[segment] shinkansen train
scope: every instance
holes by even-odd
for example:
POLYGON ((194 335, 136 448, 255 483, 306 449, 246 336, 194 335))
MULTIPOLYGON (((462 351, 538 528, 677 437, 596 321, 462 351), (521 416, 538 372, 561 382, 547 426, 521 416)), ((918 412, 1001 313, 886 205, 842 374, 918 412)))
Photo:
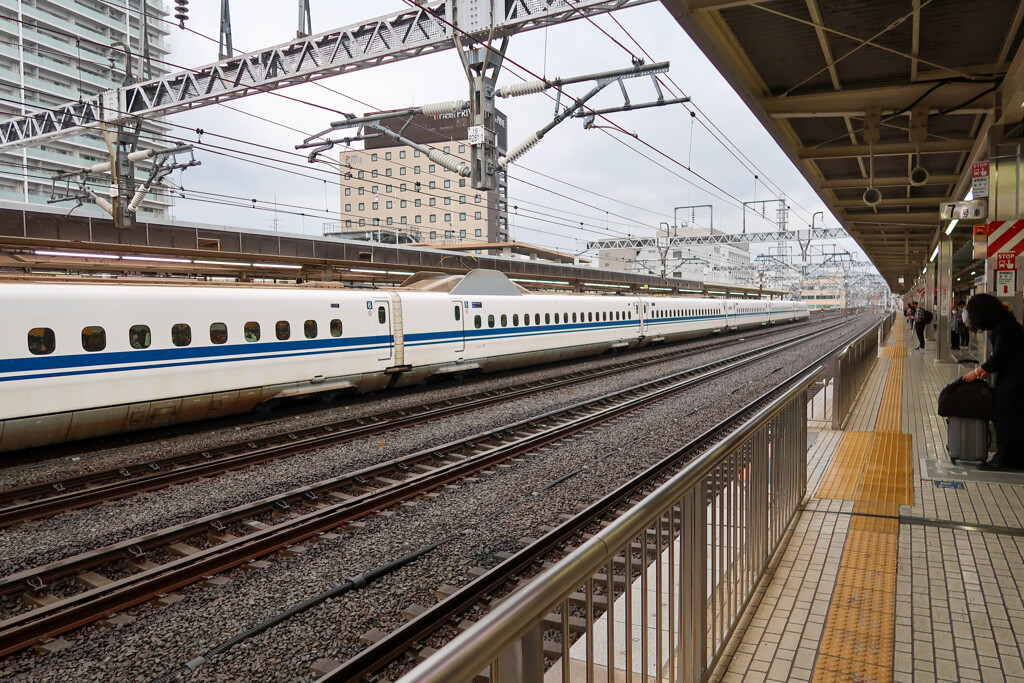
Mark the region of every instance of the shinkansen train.
POLYGON ((447 373, 485 372, 599 354, 604 352, 808 318, 807 305, 795 302, 608 295, 557 295, 529 293, 496 271, 475 270, 464 276, 418 274, 391 291, 296 287, 271 289, 141 285, 16 283, 0 284, 0 451, 14 450, 249 411, 263 402, 316 392, 369 391, 410 385, 447 373))

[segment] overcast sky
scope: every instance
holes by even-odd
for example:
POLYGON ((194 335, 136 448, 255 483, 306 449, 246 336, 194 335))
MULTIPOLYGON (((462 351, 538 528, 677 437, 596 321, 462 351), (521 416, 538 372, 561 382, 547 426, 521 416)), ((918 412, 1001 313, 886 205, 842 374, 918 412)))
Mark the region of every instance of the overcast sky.
MULTIPOLYGON (((616 12, 614 17, 656 61, 671 61, 669 76, 701 110, 770 180, 771 191, 702 126, 694 123, 683 105, 614 114, 609 117, 643 142, 614 131, 584 130, 579 120, 565 121, 509 169, 510 228, 514 239, 579 252, 585 240, 621 234, 651 235, 660 222, 672 222, 674 206, 714 204, 714 227, 731 233, 740 231, 742 214, 736 200, 770 199, 776 185, 783 189, 791 206, 790 228, 807 228, 813 212, 826 208, 759 123, 659 2, 616 12), (725 191, 714 190, 686 169, 686 165, 725 191), (561 215, 560 226, 535 214, 561 215)), ((170 123, 254 142, 281 151, 277 154, 206 135, 201 141, 300 163, 305 160, 287 154, 304 136, 324 129, 339 115, 325 109, 356 113, 467 98, 468 88, 457 53, 447 51, 319 81, 340 95, 310 83, 276 91, 300 102, 267 93, 171 116, 170 123), (277 123, 264 122, 227 107, 231 107, 277 123)), ((291 167, 316 178, 306 178, 200 151, 202 165, 180 175, 185 188, 257 200, 260 207, 278 201, 277 229, 319 235, 324 222, 336 220, 340 204, 338 185, 324 184, 322 171, 291 167)), ((566 77, 630 67, 630 55, 585 19, 511 37, 508 58, 532 71, 549 77, 566 77)), ((293 0, 237 0, 232 5, 232 32, 236 52, 255 50, 293 39, 297 26, 297 3, 293 0)), ((403 0, 311 0, 314 34, 408 8, 403 0)), ((272 229, 276 218, 273 212, 179 200, 172 211, 176 219, 272 229)), ((552 119, 554 103, 543 94, 498 101, 499 108, 508 114, 510 147, 552 119)), ((217 44, 173 27, 171 61, 191 68, 216 60, 217 44)), ((219 1, 192 2, 188 27, 215 38, 219 29, 219 1)), ((598 16, 594 21, 632 51, 641 52, 610 16, 598 16)), ((626 82, 634 104, 656 98, 649 78, 626 82)), ((621 105, 619 89, 610 87, 590 103, 596 108, 621 105)), ((774 230, 774 211, 767 221, 748 213, 747 229, 774 230)), ((499 78, 499 85, 517 82, 522 70, 509 63, 499 78)), ((568 89, 577 97, 592 86, 583 83, 568 89)), ((864 258, 851 239, 839 244, 864 258)), ((179 127, 171 132, 193 140, 195 135, 179 127)), ((708 225, 707 210, 697 214, 697 224, 708 225)), ((825 226, 836 227, 839 222, 826 211, 825 226)))

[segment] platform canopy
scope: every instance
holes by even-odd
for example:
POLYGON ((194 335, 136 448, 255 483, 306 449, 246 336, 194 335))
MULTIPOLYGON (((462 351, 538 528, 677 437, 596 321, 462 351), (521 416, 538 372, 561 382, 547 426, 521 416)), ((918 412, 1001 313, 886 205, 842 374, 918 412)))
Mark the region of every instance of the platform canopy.
MULTIPOLYGON (((685 30, 740 95, 895 291, 905 289, 921 271, 946 225, 940 218, 940 204, 963 199, 971 187, 971 163, 987 158, 992 141, 1021 136, 1020 124, 1024 111, 1024 54, 1021 47, 1024 1, 889 0, 661 0, 685 30), (882 199, 872 207, 864 202, 873 159, 874 185, 882 199), (929 172, 926 184, 911 184, 910 171, 920 165, 929 172)), ((965 239, 970 230, 962 230, 956 237, 965 239)))

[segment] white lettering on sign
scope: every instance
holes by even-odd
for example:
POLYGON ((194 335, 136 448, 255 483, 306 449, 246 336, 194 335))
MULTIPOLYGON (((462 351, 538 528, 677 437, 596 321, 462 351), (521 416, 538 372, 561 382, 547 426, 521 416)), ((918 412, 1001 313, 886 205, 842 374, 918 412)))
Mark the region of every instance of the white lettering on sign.
POLYGON ((972 196, 976 199, 989 197, 989 161, 974 162, 971 167, 972 173, 972 196))
POLYGON ((998 296, 1010 296, 1014 294, 1016 290, 1016 271, 1004 270, 998 270, 996 273, 996 292, 998 296))
POLYGON ((1015 259, 1016 255, 1012 252, 1000 252, 996 254, 997 266, 997 271, 1016 271, 1016 266, 1015 259))

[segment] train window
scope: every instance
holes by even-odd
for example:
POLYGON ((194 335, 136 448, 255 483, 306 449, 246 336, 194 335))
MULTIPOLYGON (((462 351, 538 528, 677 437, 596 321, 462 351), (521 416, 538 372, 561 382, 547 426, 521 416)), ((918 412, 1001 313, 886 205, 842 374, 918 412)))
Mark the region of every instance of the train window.
POLYGON ((172 326, 171 333, 172 343, 176 346, 180 347, 189 346, 192 340, 191 329, 188 324, 180 323, 172 326))
POLYGON ((514 313, 513 318, 513 326, 519 327, 519 315, 514 313))
POLYGON ((378 306, 378 319, 379 323, 384 324, 387 320, 385 306, 378 306))
POLYGON ((317 321, 313 320, 306 320, 304 323, 304 334, 307 339, 315 339, 318 335, 318 325, 317 321))
POLYGON ((254 321, 245 322, 244 329, 244 335, 246 342, 256 342, 260 340, 261 332, 259 323, 254 321))
POLYGON ((287 321, 277 321, 275 325, 275 332, 277 340, 288 340, 290 337, 290 323, 287 321))
POLYGON ((106 343, 105 331, 103 327, 97 326, 88 326, 82 329, 82 345, 84 350, 91 352, 95 352, 104 350, 106 343))
POLYGON ((563 312, 563 321, 566 323, 570 322, 569 321, 569 315, 566 311, 564 314, 563 312))
POLYGON ((474 318, 474 324, 476 329, 480 329, 482 325, 481 322, 481 316, 477 314, 474 318))
POLYGON ((49 328, 33 328, 28 333, 27 337, 28 349, 34 355, 47 355, 52 353, 55 349, 55 336, 53 330, 49 328))
POLYGON ((493 314, 489 314, 491 315, 488 315, 488 327, 490 328, 494 328, 495 326, 495 319, 493 314))
POLYGON ((593 320, 593 314, 592 312, 588 312, 588 322, 592 322, 593 320))
POLYGON ((223 344, 227 342, 228 338, 228 332, 226 324, 221 322, 217 322, 210 325, 209 331, 210 339, 213 344, 223 344))
POLYGON ((572 322, 574 322, 574 324, 577 320, 577 316, 576 312, 573 312, 572 315, 572 322))
POLYGON ((454 317, 456 321, 460 321, 461 319, 461 306, 457 305, 454 308, 454 317))
POLYGON ((556 312, 554 318, 555 325, 560 323, 560 314, 556 312))
POLYGON ((530 324, 530 314, 524 314, 523 319, 524 325, 529 326, 530 324))
POLYGON ((330 332, 332 337, 342 337, 342 321, 338 319, 332 319, 330 323, 330 332))
POLYGON ((151 332, 149 327, 145 325, 135 325, 130 327, 129 334, 129 342, 132 348, 137 349, 143 349, 148 348, 151 344, 151 332))
POLYGON ((508 321, 507 316, 506 314, 502 314, 500 319, 501 321, 501 326, 503 327, 507 327, 507 323, 508 321))

